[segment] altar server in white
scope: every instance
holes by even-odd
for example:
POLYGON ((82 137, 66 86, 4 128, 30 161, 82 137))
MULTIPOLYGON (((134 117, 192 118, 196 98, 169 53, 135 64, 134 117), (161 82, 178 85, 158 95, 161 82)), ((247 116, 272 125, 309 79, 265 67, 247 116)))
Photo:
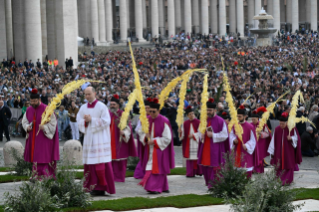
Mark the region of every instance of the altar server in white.
POLYGON ((77 121, 80 131, 84 133, 83 150, 83 154, 84 174, 87 175, 83 186, 92 194, 90 195, 99 196, 104 195, 106 190, 110 194, 115 194, 115 187, 113 171, 111 161, 111 142, 110 128, 111 120, 108 109, 104 104, 96 99, 96 93, 93 87, 90 86, 85 89, 85 96, 87 103, 81 106, 77 116, 77 121))

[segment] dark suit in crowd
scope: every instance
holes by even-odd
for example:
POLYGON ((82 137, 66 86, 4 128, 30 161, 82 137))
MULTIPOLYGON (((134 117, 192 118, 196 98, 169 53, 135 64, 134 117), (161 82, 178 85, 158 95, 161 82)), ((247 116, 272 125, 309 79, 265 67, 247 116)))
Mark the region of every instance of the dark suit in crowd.
POLYGON ((11 110, 6 106, 2 106, 4 107, 0 108, 0 142, 2 142, 3 138, 3 132, 4 130, 7 141, 10 141, 10 137, 8 127, 9 126, 12 115, 11 110))

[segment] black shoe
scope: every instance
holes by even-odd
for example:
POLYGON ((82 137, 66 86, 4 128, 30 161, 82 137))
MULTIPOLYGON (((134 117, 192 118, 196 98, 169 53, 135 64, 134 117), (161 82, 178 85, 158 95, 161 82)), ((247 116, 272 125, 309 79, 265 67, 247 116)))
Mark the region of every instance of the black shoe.
POLYGON ((154 191, 148 191, 149 194, 160 194, 160 192, 154 191))
POLYGON ((195 176, 185 176, 188 178, 195 178, 195 176))
POLYGON ((170 193, 170 191, 168 190, 162 192, 166 193, 170 193))
POLYGON ((105 194, 105 192, 100 190, 93 190, 89 193, 93 196, 104 196, 105 194))

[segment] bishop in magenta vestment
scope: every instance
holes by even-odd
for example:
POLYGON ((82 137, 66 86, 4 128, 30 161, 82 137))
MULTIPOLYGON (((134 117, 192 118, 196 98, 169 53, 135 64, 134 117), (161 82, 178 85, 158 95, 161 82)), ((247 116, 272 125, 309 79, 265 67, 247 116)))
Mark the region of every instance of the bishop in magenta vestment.
POLYGON ((203 143, 200 147, 199 152, 199 157, 198 162, 202 169, 206 185, 210 187, 213 180, 216 179, 217 172, 221 169, 220 165, 225 164, 224 154, 230 150, 229 141, 229 136, 227 127, 226 123, 223 118, 219 117, 216 113, 216 105, 213 99, 209 99, 207 103, 207 113, 208 117, 207 122, 207 129, 201 141, 203 143))
POLYGON ((122 131, 119 129, 118 125, 122 115, 123 111, 119 109, 120 104, 118 95, 114 95, 111 100, 110 111, 111 123, 110 127, 111 133, 111 140, 112 160, 112 164, 115 182, 125 182, 126 171, 127 167, 127 159, 129 156, 136 157, 137 153, 133 136, 132 131, 130 124, 128 124, 126 128, 122 131))
POLYGON ((55 177, 56 161, 60 160, 59 159, 59 141, 56 116, 53 113, 50 121, 43 126, 43 130, 39 130, 43 113, 48 106, 40 102, 40 97, 38 93, 37 89, 33 89, 31 95, 30 94, 32 107, 28 107, 23 117, 22 124, 23 127, 27 133, 26 143, 25 147, 24 156, 24 160, 28 162, 33 163, 33 168, 37 173, 37 177, 46 176, 51 176, 55 177))
POLYGON ((149 135, 144 134, 140 132, 142 144, 146 146, 147 158, 147 163, 144 168, 146 172, 144 177, 139 185, 143 186, 146 191, 156 194, 164 192, 169 192, 168 180, 167 179, 167 174, 169 174, 171 169, 175 168, 174 151, 172 132, 169 120, 165 117, 159 114, 159 108, 160 106, 157 99, 153 99, 150 105, 150 116, 148 117, 149 125, 149 135))
POLYGON ((272 165, 276 166, 277 172, 277 176, 281 178, 282 184, 292 184, 294 176, 294 171, 296 164, 300 164, 302 162, 301 147, 301 142, 296 128, 293 128, 289 134, 289 130, 287 126, 288 117, 288 113, 283 113, 280 118, 280 125, 275 128, 273 136, 270 144, 268 149, 268 153, 271 154, 272 159, 271 160, 272 165))

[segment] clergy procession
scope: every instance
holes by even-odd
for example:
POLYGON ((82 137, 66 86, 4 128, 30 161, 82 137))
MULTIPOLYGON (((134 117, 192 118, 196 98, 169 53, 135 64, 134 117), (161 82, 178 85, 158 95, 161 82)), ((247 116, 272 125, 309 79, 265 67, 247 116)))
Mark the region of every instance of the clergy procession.
POLYGON ((186 166, 186 178, 203 177, 203 182, 209 190, 217 179, 224 177, 219 173, 225 162, 225 155, 233 152, 235 159, 234 165, 237 169, 245 170, 248 179, 252 178, 253 174, 261 174, 265 172, 264 167, 269 166, 264 159, 270 155, 270 161, 283 185, 290 185, 294 180, 294 171, 298 171, 298 166, 302 161, 300 136, 295 124, 302 122, 311 122, 306 118, 296 116, 297 110, 303 103, 303 96, 299 90, 295 93, 291 103, 291 111, 281 113, 279 126, 272 130, 269 119, 273 114, 276 104, 284 98, 289 92, 284 93, 274 102, 265 107, 260 107, 251 113, 251 121, 243 104, 236 109, 226 71, 223 75, 223 89, 229 110, 218 114, 216 102, 207 90, 208 80, 208 73, 203 69, 191 69, 169 82, 157 98, 148 98, 144 97, 138 71, 135 64, 133 52, 131 50, 135 89, 129 96, 124 110, 122 112, 118 94, 114 94, 110 101, 109 107, 97 100, 94 86, 104 81, 80 80, 69 83, 62 89, 62 93, 53 98, 48 106, 42 103, 36 87, 31 92, 31 107, 28 107, 23 117, 22 124, 27 133, 24 160, 33 164, 33 169, 37 174, 29 180, 33 182, 40 180, 42 176, 55 178, 56 172, 56 164, 59 160, 59 139, 56 115, 53 111, 60 103, 64 95, 73 91, 85 83, 93 83, 84 89, 86 103, 81 106, 76 118, 79 131, 84 134, 83 149, 83 159, 85 179, 83 186, 92 196, 104 196, 106 191, 109 194, 116 194, 115 182, 125 183, 128 161, 128 157, 138 157, 139 161, 135 169, 134 178, 139 180, 138 185, 150 194, 170 193, 167 175, 175 168, 174 134, 170 121, 161 113, 171 91, 180 84, 180 89, 176 120, 178 127, 178 138, 182 143, 182 153, 186 166), (185 105, 186 90, 188 81, 196 71, 203 77, 202 82, 203 86, 200 105, 200 117, 196 117, 193 108, 185 105), (137 102, 139 109, 139 120, 136 127, 132 128, 130 113, 137 102))

